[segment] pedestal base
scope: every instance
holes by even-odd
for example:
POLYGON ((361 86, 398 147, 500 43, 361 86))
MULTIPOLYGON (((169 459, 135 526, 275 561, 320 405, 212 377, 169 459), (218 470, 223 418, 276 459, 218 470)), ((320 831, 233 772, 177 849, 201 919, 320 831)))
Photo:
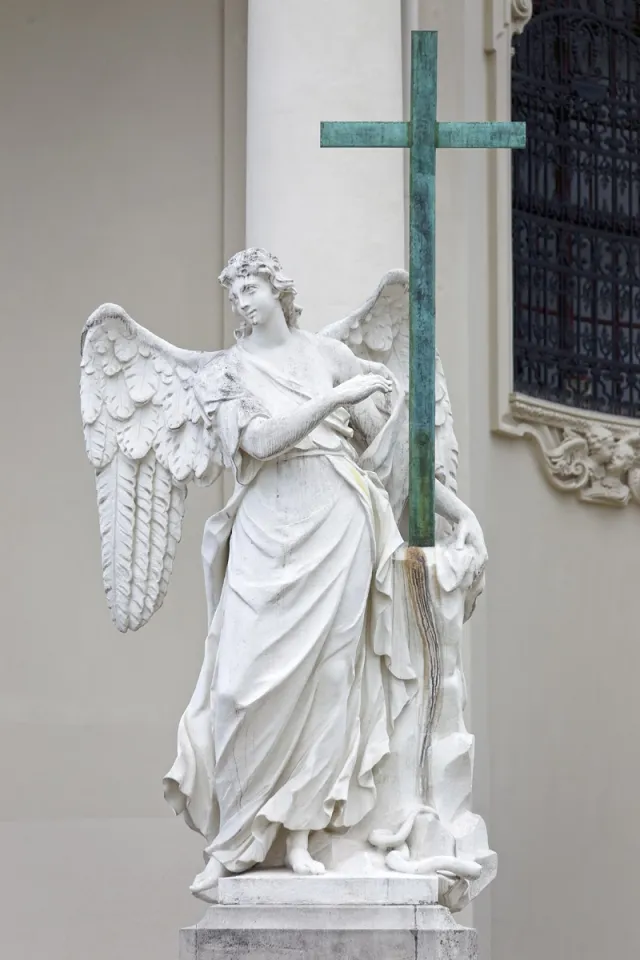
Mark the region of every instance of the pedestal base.
POLYGON ((439 882, 437 876, 416 876, 387 872, 358 876, 350 876, 333 873, 328 873, 318 876, 296 876, 289 869, 254 870, 240 875, 221 878, 218 883, 218 904, 223 905, 239 905, 243 906, 266 905, 282 906, 307 905, 353 906, 400 905, 413 906, 434 905, 438 903, 439 882))
POLYGON ((476 932, 457 925, 449 911, 442 906, 370 905, 353 905, 343 906, 323 904, 269 905, 258 904, 246 905, 224 904, 210 907, 202 921, 193 927, 183 929, 180 934, 180 960, 477 960, 476 932))

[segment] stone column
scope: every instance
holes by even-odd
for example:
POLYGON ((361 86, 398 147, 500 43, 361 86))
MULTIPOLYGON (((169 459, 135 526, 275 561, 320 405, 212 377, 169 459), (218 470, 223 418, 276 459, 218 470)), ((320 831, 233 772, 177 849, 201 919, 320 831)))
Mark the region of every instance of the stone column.
POLYGON ((316 329, 352 310, 372 292, 383 273, 404 263, 403 150, 320 149, 320 121, 324 120, 402 120, 403 116, 401 5, 384 0, 329 0, 313 5, 295 0, 249 0, 248 31, 247 157, 247 244, 265 246, 278 256, 297 284, 306 328, 316 329))

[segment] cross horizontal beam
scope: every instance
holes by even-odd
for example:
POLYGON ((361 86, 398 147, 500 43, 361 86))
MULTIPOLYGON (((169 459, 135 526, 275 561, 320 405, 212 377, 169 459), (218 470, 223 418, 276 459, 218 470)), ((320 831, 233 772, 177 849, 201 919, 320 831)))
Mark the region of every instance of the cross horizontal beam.
POLYGON ((436 146, 440 148, 524 148, 526 144, 526 124, 519 122, 438 122, 436 126, 436 146))
POLYGON ((411 147, 410 124, 406 122, 336 122, 329 121, 321 123, 321 147, 411 147))
MULTIPOLYGON (((436 127, 436 148, 523 148, 526 143, 526 124, 514 122, 437 122, 436 127)), ((377 148, 382 147, 410 148, 412 144, 412 134, 411 123, 403 122, 329 122, 321 122, 321 147, 377 148)))

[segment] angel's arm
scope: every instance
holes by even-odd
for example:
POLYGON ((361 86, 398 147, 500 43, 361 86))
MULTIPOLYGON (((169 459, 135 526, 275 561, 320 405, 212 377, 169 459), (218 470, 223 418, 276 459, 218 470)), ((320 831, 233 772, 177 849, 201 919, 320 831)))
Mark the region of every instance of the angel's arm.
POLYGON ((258 460, 267 460, 289 449, 306 436, 338 405, 330 393, 324 397, 307 401, 291 413, 277 417, 256 417, 247 426, 242 434, 241 447, 246 453, 258 460))
MULTIPOLYGON (((331 358, 335 375, 338 382, 362 372, 372 373, 385 369, 383 365, 358 358, 346 345, 339 341, 328 339, 322 341, 322 348, 331 358)), ((435 509, 437 514, 456 526, 474 516, 471 510, 456 494, 436 477, 435 482, 435 509)), ((372 398, 369 397, 352 407, 352 415, 356 424, 370 443, 385 424, 387 418, 378 408, 372 398)))
POLYGON ((452 525, 456 525, 470 513, 470 508, 451 490, 444 485, 440 480, 436 478, 435 483, 435 510, 438 515, 449 521, 452 525))
POLYGON ((362 402, 378 390, 389 393, 392 384, 381 374, 363 374, 354 376, 335 386, 326 396, 309 400, 290 413, 277 417, 256 417, 248 424, 243 433, 241 444, 242 449, 251 456, 259 460, 269 459, 288 450, 307 435, 327 416, 337 407, 362 402))
MULTIPOLYGON (((383 428, 387 420, 385 413, 378 408, 373 398, 368 398, 363 401, 355 405, 351 409, 351 414, 354 424, 365 440, 368 445, 372 443, 375 438, 383 428)), ((361 365, 370 367, 374 365, 366 361, 358 361, 361 365)))
POLYGON ((450 522, 455 527, 456 545, 461 548, 468 543, 475 549, 478 560, 482 564, 486 563, 487 557, 487 552, 483 532, 475 514, 457 495, 436 478, 435 485, 435 512, 450 522))
MULTIPOLYGON (((322 337, 318 338, 320 347, 329 362, 334 378, 334 383, 342 383, 355 376, 371 374, 385 377, 389 377, 389 372, 383 364, 367 361, 356 356, 348 346, 337 340, 322 337)), ((369 445, 385 425, 387 418, 383 412, 377 406, 373 398, 370 396, 351 406, 350 413, 354 424, 363 437, 369 445)))

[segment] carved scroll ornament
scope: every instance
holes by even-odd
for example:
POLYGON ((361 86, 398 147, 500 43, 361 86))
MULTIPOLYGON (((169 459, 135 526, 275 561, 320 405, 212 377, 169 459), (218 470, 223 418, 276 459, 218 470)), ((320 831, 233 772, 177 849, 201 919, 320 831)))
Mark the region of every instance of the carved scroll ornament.
POLYGON ((633 501, 640 504, 640 424, 621 418, 608 417, 514 394, 510 403, 511 435, 530 438, 535 442, 543 469, 551 484, 560 491, 577 493, 581 501, 614 506, 624 506, 633 501))

